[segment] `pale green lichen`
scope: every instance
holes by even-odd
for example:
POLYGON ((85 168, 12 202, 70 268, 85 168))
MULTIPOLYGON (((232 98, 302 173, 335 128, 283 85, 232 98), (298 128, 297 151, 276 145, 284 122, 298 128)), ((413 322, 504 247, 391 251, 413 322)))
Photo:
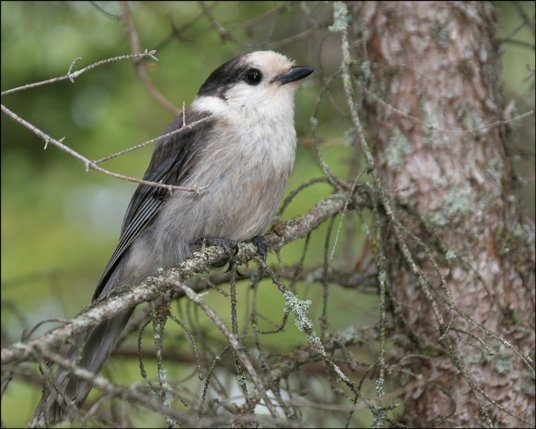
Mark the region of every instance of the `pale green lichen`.
POLYGON ((513 356, 504 352, 496 354, 495 358, 494 369, 498 374, 505 375, 511 371, 513 356))
POLYGON ((450 250, 446 252, 445 258, 448 260, 457 258, 456 257, 456 255, 454 251, 450 250))
POLYGON ((311 320, 307 316, 308 308, 312 301, 308 300, 303 301, 298 299, 292 292, 288 291, 284 292, 285 304, 286 306, 284 310, 286 312, 290 312, 294 314, 296 319, 295 323, 299 330, 302 331, 306 328, 312 328, 313 325, 311 320))
POLYGON ((448 193, 443 196, 443 212, 448 219, 458 216, 464 217, 468 214, 470 207, 470 199, 471 187, 467 182, 465 185, 457 185, 452 188, 448 193))
POLYGON ((348 9, 346 3, 342 2, 336 2, 333 4, 334 14, 334 21, 333 25, 329 26, 328 29, 331 32, 339 32, 346 31, 348 24, 347 19, 348 9))
POLYGON ((387 147, 385 150, 383 155, 386 160, 388 165, 396 169, 401 169, 405 164, 405 156, 409 155, 413 153, 413 149, 408 139, 404 136, 400 130, 394 129, 392 134, 388 141, 387 147))

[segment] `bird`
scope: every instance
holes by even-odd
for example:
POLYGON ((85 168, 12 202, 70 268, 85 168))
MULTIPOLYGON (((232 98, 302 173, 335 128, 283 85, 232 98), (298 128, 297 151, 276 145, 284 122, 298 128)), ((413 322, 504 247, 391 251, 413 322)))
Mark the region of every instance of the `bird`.
MULTIPOLYGON (((299 66, 284 55, 273 51, 256 51, 240 55, 224 63, 210 74, 187 109, 176 117, 165 130, 155 147, 143 180, 190 188, 207 187, 198 193, 166 189, 140 183, 133 195, 124 218, 118 243, 97 285, 92 300, 98 300, 120 286, 139 284, 160 268, 170 268, 185 260, 188 254, 202 243, 222 246, 230 266, 238 242, 251 242, 257 246, 259 256, 265 259, 267 246, 262 236, 270 224, 280 204, 294 164, 297 138, 294 123, 294 97, 299 81, 314 72, 313 67, 299 66), (168 136, 163 136, 184 127, 184 131, 168 136)), ((79 335, 66 355, 66 359, 97 375, 113 351, 126 324, 135 309, 131 308, 99 323, 96 327, 79 335)), ((33 426, 73 421, 73 407, 79 408, 84 404, 92 387, 91 383, 76 378, 60 366, 52 379, 57 389, 46 386, 32 421, 33 426)))

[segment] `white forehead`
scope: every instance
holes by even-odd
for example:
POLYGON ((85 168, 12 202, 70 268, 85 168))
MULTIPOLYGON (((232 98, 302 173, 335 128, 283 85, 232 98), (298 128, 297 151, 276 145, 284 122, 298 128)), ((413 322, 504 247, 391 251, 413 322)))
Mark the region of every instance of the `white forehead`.
POLYGON ((244 60, 253 67, 256 67, 272 76, 276 76, 288 71, 296 64, 284 55, 273 51, 255 51, 244 56, 244 60))

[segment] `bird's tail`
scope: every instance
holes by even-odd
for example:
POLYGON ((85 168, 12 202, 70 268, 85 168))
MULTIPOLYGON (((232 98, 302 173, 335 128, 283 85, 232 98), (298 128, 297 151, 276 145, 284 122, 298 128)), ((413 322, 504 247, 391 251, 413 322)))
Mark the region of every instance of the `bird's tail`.
MULTIPOLYGON (((66 369, 59 367, 53 379, 53 386, 48 385, 34 415, 31 426, 53 425, 62 422, 70 422, 75 416, 75 408, 81 407, 85 401, 92 387, 90 382, 75 378, 66 369), (58 388, 60 393, 55 389, 58 388)), ((68 352, 65 358, 82 368, 92 372, 98 374, 116 346, 122 332, 134 309, 132 308, 100 323, 97 327, 77 337, 75 343, 68 352)))

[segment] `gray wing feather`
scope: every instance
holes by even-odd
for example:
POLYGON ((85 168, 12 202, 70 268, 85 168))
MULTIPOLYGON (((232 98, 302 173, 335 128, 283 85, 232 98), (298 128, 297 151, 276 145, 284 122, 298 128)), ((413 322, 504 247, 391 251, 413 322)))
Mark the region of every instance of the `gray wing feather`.
MULTIPOLYGON (((213 125, 214 120, 209 120, 199 126, 160 140, 155 147, 150 164, 143 178, 144 180, 179 186, 188 176, 196 162, 199 149, 204 143, 204 137, 206 133, 213 125)), ((138 234, 146 228, 154 218, 164 203, 171 195, 168 190, 154 186, 144 185, 139 185, 132 198, 126 213, 123 223, 119 242, 108 263, 97 285, 93 299, 98 298, 121 258, 138 234)), ((187 109, 184 118, 181 114, 167 127, 163 134, 169 133, 183 127, 183 122, 192 123, 210 115, 208 113, 187 109)))

